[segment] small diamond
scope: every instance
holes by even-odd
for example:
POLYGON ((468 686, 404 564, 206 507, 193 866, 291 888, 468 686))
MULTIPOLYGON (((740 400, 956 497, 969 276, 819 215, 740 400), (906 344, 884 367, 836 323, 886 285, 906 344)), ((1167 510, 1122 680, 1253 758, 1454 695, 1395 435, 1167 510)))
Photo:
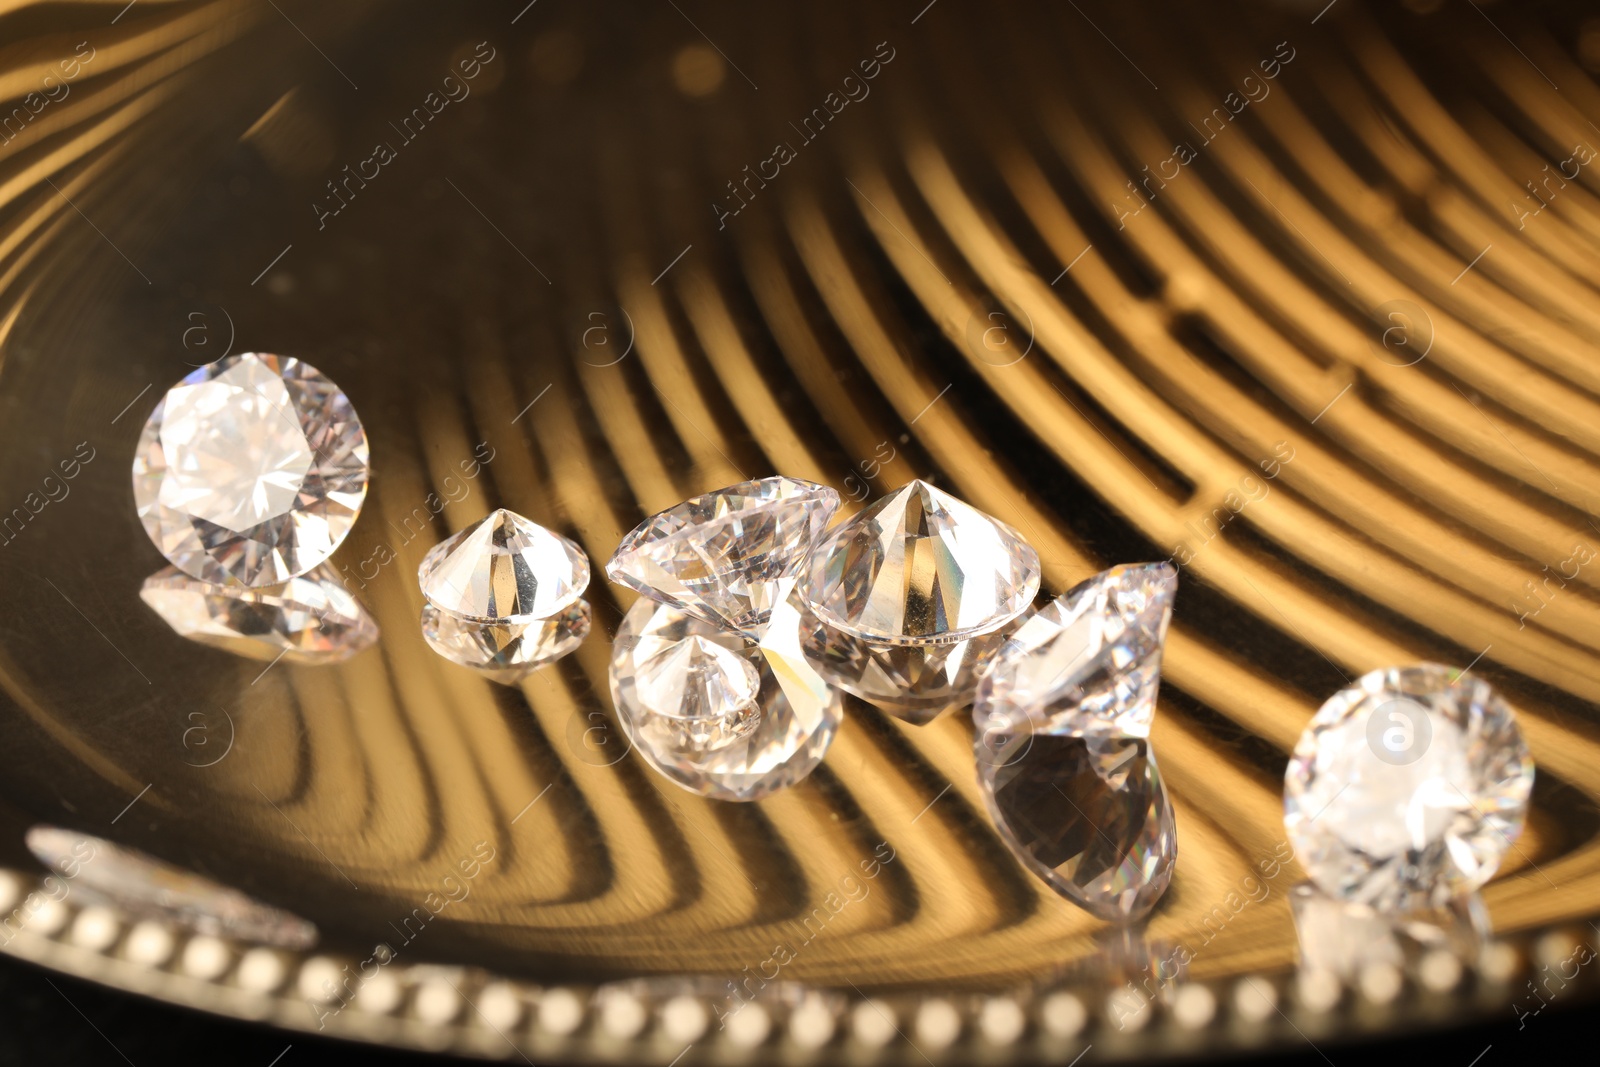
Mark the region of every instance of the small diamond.
MULTIPOLYGON (((821 682, 798 655, 793 616, 774 610, 763 645, 670 606, 642 598, 629 610, 616 634, 610 671, 611 693, 622 725, 639 754, 655 769, 688 791, 716 799, 742 801, 758 800, 804 779, 823 759, 841 720, 839 695, 821 682), (641 674, 647 690, 659 693, 673 690, 662 670, 641 669, 647 664, 686 663, 703 655, 723 664, 722 653, 741 658, 756 672, 760 685, 753 704, 721 716, 694 717, 661 715, 646 708, 640 698, 641 674), (679 653, 691 641, 700 651, 679 653), (721 651, 707 654, 708 645, 721 651)), ((717 668, 731 688, 743 672, 717 668)), ((699 706, 709 709, 729 707, 734 701, 717 699, 699 706)), ((693 687, 680 681, 681 692, 693 687)), ((678 703, 681 711, 693 699, 678 703)))
POLYGON ((1297 744, 1285 777, 1285 824, 1300 861, 1313 882, 1329 895, 1387 911, 1403 911, 1441 905, 1488 882, 1524 826, 1535 768, 1510 706, 1479 678, 1434 663, 1373 671, 1334 695, 1319 710, 1297 744))
POLYGON ((812 551, 803 594, 818 617, 848 635, 869 640, 905 643, 951 643, 996 630, 1028 609, 1040 585, 1040 563, 1036 552, 1015 530, 929 484, 916 479, 831 530, 812 551))
POLYGON ((590 573, 588 558, 577 544, 513 512, 499 508, 430 549, 419 566, 418 577, 423 594, 436 608, 464 619, 482 621, 543 619, 561 611, 579 598, 588 585, 590 573))
POLYGON ((213 583, 269 587, 304 573, 326 560, 349 532, 365 500, 368 478, 368 446, 362 426, 347 396, 321 372, 296 358, 247 353, 225 358, 192 372, 163 396, 144 427, 133 464, 133 488, 139 516, 153 542, 167 559, 188 575, 213 583))
POLYGON ((463 618, 441 610, 430 603, 423 606, 421 618, 423 636, 431 648, 444 658, 479 671, 494 681, 516 683, 537 668, 564 656, 578 647, 590 632, 591 616, 588 602, 580 599, 546 618, 521 617, 493 622, 483 622, 463 618))
POLYGON ((609 579, 715 625, 731 627, 757 639, 760 635, 776 602, 775 584, 792 576, 839 506, 840 497, 833 489, 806 481, 778 476, 741 483, 689 499, 646 520, 623 539, 606 568, 609 579))
POLYGON ((274 660, 280 656, 290 663, 315 664, 341 661, 371 646, 380 634, 376 623, 345 587, 330 564, 272 587, 219 586, 197 580, 174 567, 167 567, 146 579, 139 595, 176 633, 195 641, 254 659, 274 660))
POLYGON ((650 712, 671 718, 698 719, 724 719, 751 708, 761 687, 758 672, 748 658, 699 634, 690 634, 647 659, 636 660, 635 691, 640 706, 650 712))
POLYGON ((999 649, 1039 591, 1040 569, 1036 552, 1011 528, 924 482, 913 481, 831 530, 813 550, 796 590, 801 606, 801 640, 807 656, 828 681, 908 721, 926 722, 945 708, 969 700, 990 657, 999 649))
POLYGON ((1058 735, 1148 737, 1155 710, 1163 645, 1177 585, 1177 573, 1170 563, 1116 566, 1087 580, 1036 612, 1013 634, 980 684, 974 706, 974 717, 980 730, 1046 732, 1058 735))
POLYGON ((1177 850, 1174 813, 1148 740, 1159 687, 1161 656, 1178 577, 1169 563, 1117 566, 1090 578, 1038 611, 1010 636, 979 684, 974 704, 980 786, 999 833, 1020 859, 1062 894, 1096 915, 1119 922, 1139 919, 1154 907, 1170 883, 1177 850))

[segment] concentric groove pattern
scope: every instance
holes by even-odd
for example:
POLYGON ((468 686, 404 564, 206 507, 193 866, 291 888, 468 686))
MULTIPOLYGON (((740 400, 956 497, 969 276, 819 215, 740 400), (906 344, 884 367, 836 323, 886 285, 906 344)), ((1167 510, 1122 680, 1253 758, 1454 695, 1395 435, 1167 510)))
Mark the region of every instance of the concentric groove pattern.
POLYGON ((1163 3, 1159 19, 1134 4, 788 4, 758 13, 719 1, 611 10, 389 8, 213 2, 68 5, 0 11, 0 95, 8 112, 85 39, 96 50, 67 95, 6 131, 0 161, 0 618, 29 620, 0 635, 1 780, 10 807, 113 835, 299 912, 352 945, 376 943, 422 907, 403 959, 473 963, 549 985, 694 972, 722 1012, 733 978, 779 967, 781 980, 949 1006, 970 1036, 967 993, 997 994, 1102 958, 1101 924, 1040 885, 1007 854, 982 807, 964 719, 908 727, 854 701, 824 764, 800 786, 754 805, 716 805, 675 788, 627 753, 605 696, 608 641, 633 595, 593 589, 594 633, 576 652, 512 688, 492 686, 425 650, 414 574, 427 548, 503 505, 571 538, 598 562, 643 518, 698 493, 778 472, 838 488, 846 512, 920 477, 1017 529, 1037 548, 1051 595, 1114 563, 1171 559, 1181 574, 1152 739, 1183 836, 1177 872, 1148 932, 1191 947, 1190 975, 1233 1012, 1236 979, 1291 966, 1290 865, 1214 938, 1196 931, 1284 840, 1280 791, 1286 756, 1321 700, 1370 669, 1422 661, 1474 669, 1511 703, 1540 772, 1526 829, 1484 895, 1498 930, 1515 934, 1588 918, 1600 893, 1600 566, 1600 178, 1574 146, 1600 147, 1600 75, 1586 6, 1336 4, 1163 3), (141 404, 223 349, 297 353, 334 378, 360 411, 372 448, 372 491, 335 564, 383 630, 378 647, 333 668, 251 664, 180 640, 137 601, 138 584, 161 563, 139 529, 126 484, 141 404), (230 754, 197 756, 196 724, 230 754), (496 855, 461 881, 479 841, 496 855))

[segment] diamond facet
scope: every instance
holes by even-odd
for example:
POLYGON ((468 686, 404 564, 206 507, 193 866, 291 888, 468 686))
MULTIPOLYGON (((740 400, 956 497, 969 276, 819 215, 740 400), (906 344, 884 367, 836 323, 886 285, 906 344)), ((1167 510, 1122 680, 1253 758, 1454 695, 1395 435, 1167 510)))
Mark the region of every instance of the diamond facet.
POLYGON ((685 501, 646 520, 622 540, 606 568, 609 579, 710 623, 733 628, 758 639, 776 602, 775 583, 792 576, 839 506, 839 494, 831 488, 806 481, 778 476, 735 484, 685 501))
POLYGON ((368 446, 362 426, 347 396, 321 372, 298 359, 244 352, 193 371, 167 393, 145 423, 133 464, 133 488, 139 515, 151 539, 170 562, 189 575, 211 583, 270 587, 302 574, 326 560, 349 532, 365 500, 368 478, 368 446))
POLYGON ((1285 777, 1285 824, 1301 864, 1314 883, 1329 895, 1387 911, 1402 911, 1441 905, 1488 882, 1524 826, 1535 768, 1510 706, 1483 680, 1437 664, 1375 670, 1334 695, 1318 711, 1297 744, 1285 777))
POLYGON ((1091 577, 1034 614, 1004 644, 978 686, 973 713, 980 787, 998 831, 1019 858, 1057 891, 1101 918, 1131 922, 1149 913, 1169 885, 1177 852, 1174 813, 1148 740, 1159 687, 1161 656, 1178 577, 1169 563, 1119 566, 1091 577))
POLYGON ((556 614, 579 598, 588 585, 590 574, 588 557, 576 543, 507 509, 498 509, 428 550, 419 568, 418 577, 423 594, 435 607, 464 619, 482 621, 542 619, 556 614))
POLYGON ((1039 610, 1014 632, 979 686, 973 713, 981 730, 1042 732, 1061 735, 1147 737, 1155 710, 1162 651, 1177 585, 1177 573, 1170 563, 1116 566, 1087 580, 1039 610))
POLYGON ((981 791, 999 833, 1019 859, 1063 896, 1103 919, 1124 922, 1140 919, 1156 905, 1170 881, 1176 856, 1175 817, 1147 739, 1042 734, 990 734, 977 758, 981 791))
POLYGON ((754 801, 803 780, 822 761, 840 723, 841 709, 838 694, 822 683, 798 655, 796 635, 777 633, 786 624, 783 612, 774 612, 766 636, 771 645, 755 643, 730 629, 715 626, 672 606, 641 598, 627 613, 615 637, 610 672, 611 694, 622 725, 639 754, 655 769, 686 790, 719 800, 754 801), (741 708, 727 698, 700 699, 687 677, 673 684, 665 669, 671 663, 693 670, 694 661, 718 663, 714 676, 736 696, 743 672, 730 670, 723 654, 740 658, 754 670, 760 683, 753 702, 741 708), (652 693, 657 707, 670 707, 663 695, 681 693, 675 716, 647 708, 641 693, 652 693), (718 710, 725 712, 697 717, 683 712, 718 710))
POLYGON ((515 683, 537 668, 562 657, 576 649, 588 635, 591 625, 591 612, 587 601, 579 599, 550 616, 542 618, 523 616, 496 622, 484 622, 468 619, 443 611, 430 603, 423 605, 421 620, 423 636, 431 648, 444 658, 479 671, 497 682, 515 683))
POLYGON ((189 639, 251 658, 309 664, 340 662, 372 645, 378 638, 378 625, 346 588, 330 564, 276 586, 252 588, 204 583, 171 566, 146 578, 139 595, 177 633, 189 639))
POLYGON ((951 643, 996 630, 1028 609, 1040 585, 1040 563, 1036 552, 1015 530, 930 484, 915 479, 834 528, 819 542, 810 557, 803 596, 821 619, 848 635, 869 640, 903 643, 951 643))

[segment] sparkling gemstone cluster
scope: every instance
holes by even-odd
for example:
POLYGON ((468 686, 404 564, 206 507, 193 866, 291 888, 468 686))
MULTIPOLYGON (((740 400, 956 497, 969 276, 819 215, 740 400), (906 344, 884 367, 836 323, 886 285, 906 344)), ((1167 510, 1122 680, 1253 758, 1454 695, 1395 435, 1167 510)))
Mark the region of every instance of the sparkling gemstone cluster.
POLYGON ((591 623, 590 605, 582 597, 590 578, 588 558, 576 543, 510 510, 498 509, 435 546, 424 557, 417 575, 426 602, 421 613, 422 633, 429 646, 446 659, 473 668, 496 682, 515 683, 532 671, 573 651, 588 634, 591 623))
POLYGON ((973 711, 979 779, 984 799, 999 833, 1021 861, 1055 890, 1097 916, 1122 923, 1142 918, 1155 906, 1170 882, 1176 855, 1175 815, 1148 739, 1159 688, 1162 651, 1178 577, 1169 563, 1114 567, 1087 580, 1033 614, 1001 648, 979 684, 973 711))
POLYGON ((804 779, 823 760, 842 716, 839 694, 824 683, 800 652, 797 614, 786 605, 797 572, 841 501, 833 489, 797 479, 774 477, 741 483, 693 498, 646 520, 625 538, 606 567, 609 579, 643 594, 626 615, 614 639, 609 686, 623 728, 644 760, 674 783, 703 796, 736 801, 756 800, 804 779))
POLYGON ((369 476, 367 439, 349 398, 319 370, 300 360, 269 354, 246 353, 218 360, 189 374, 163 396, 143 427, 133 462, 133 489, 138 514, 153 543, 173 565, 147 578, 140 596, 179 635, 249 657, 305 663, 336 662, 371 646, 379 635, 376 623, 324 562, 349 533, 364 503, 369 476))

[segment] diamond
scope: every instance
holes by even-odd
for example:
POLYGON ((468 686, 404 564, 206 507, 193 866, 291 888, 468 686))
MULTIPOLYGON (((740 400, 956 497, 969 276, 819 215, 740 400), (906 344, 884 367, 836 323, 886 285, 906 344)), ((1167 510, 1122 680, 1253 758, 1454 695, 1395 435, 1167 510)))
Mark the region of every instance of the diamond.
POLYGON ((691 634, 671 644, 658 654, 636 662, 635 689, 640 706, 647 711, 671 718, 700 719, 721 719, 736 715, 753 706, 760 687, 759 673, 748 658, 699 634, 691 634))
POLYGON ((1442 665, 1427 664, 1374 670, 1328 700, 1315 715, 1296 746, 1285 777, 1285 824, 1301 864, 1313 882, 1328 895, 1390 912, 1435 907, 1486 884, 1524 826, 1535 767, 1510 707, 1485 681, 1442 665))
POLYGON ((1040 566, 1036 551, 1012 528, 925 482, 913 480, 829 532, 811 553, 804 596, 817 616, 845 634, 863 639, 901 643, 949 643, 991 632, 1027 610, 1039 588, 1040 566))
POLYGON ((1177 573, 1169 562, 1117 566, 1090 578, 1036 612, 1013 633, 979 686, 973 713, 980 730, 1046 732, 1058 735, 1148 737, 1160 682, 1161 655, 1177 585, 1177 573))
POLYGON ((422 633, 430 648, 448 660, 476 670, 498 682, 515 683, 541 666, 567 655, 581 644, 591 629, 590 604, 581 598, 544 619, 525 616, 494 622, 482 622, 453 615, 429 603, 424 605, 421 616, 422 633))
POLYGON ((840 505, 836 490, 807 481, 777 476, 740 483, 689 499, 646 520, 624 538, 606 567, 609 579, 712 624, 731 627, 755 639, 759 637, 776 602, 775 585, 796 572, 811 547, 840 505))
POLYGON ((576 543, 507 509, 498 509, 430 549, 417 571, 422 593, 436 608, 464 619, 486 621, 542 619, 554 615, 577 600, 589 584, 590 572, 588 558, 576 543))
POLYGON ((1009 637, 980 681, 974 702, 980 787, 1000 835, 1024 863, 1060 893, 1101 918, 1130 922, 1149 913, 1169 885, 1177 851, 1174 813, 1148 740, 1159 688, 1161 656, 1178 578, 1170 563, 1117 566, 1092 577, 1036 612, 1009 637))
POLYGON ((168 560, 190 576, 212 583, 268 587, 305 573, 328 558, 352 528, 365 499, 368 479, 368 446, 362 426, 347 396, 320 371, 297 359, 267 354, 246 353, 225 358, 192 372, 165 394, 145 424, 133 462, 133 488, 139 516, 152 541, 168 560))
POLYGON ((175 567, 166 567, 144 580, 140 596, 178 635, 249 658, 315 664, 341 661, 373 645, 380 634, 376 623, 340 580, 331 565, 326 565, 276 586, 252 588, 217 585, 196 580, 175 567))
POLYGON ((914 480, 830 531, 814 548, 795 590, 801 603, 801 640, 806 654, 827 681, 911 722, 927 722, 946 707, 970 700, 983 669, 1032 602, 1040 583, 1038 554, 1014 530, 931 485, 914 480))
MULTIPOLYGON (((781 608, 772 612, 765 640, 761 644, 669 605, 642 598, 628 611, 615 637, 610 670, 611 693, 623 728, 646 763, 681 787, 702 796, 731 801, 754 801, 801 781, 820 764, 839 726, 842 711, 838 694, 823 683, 798 652, 797 618, 781 608), (753 702, 743 708, 723 696, 701 703, 686 680, 671 685, 664 666, 710 660, 719 664, 714 674, 737 696, 743 671, 728 670, 723 654, 741 659, 753 669, 760 683, 753 702), (651 711, 641 699, 641 680, 645 691, 657 695, 657 706, 672 707, 665 694, 682 693, 675 716, 651 711), (696 710, 726 712, 696 717, 681 712, 696 710)), ((779 593, 787 595, 789 583, 780 583, 779 593)))

